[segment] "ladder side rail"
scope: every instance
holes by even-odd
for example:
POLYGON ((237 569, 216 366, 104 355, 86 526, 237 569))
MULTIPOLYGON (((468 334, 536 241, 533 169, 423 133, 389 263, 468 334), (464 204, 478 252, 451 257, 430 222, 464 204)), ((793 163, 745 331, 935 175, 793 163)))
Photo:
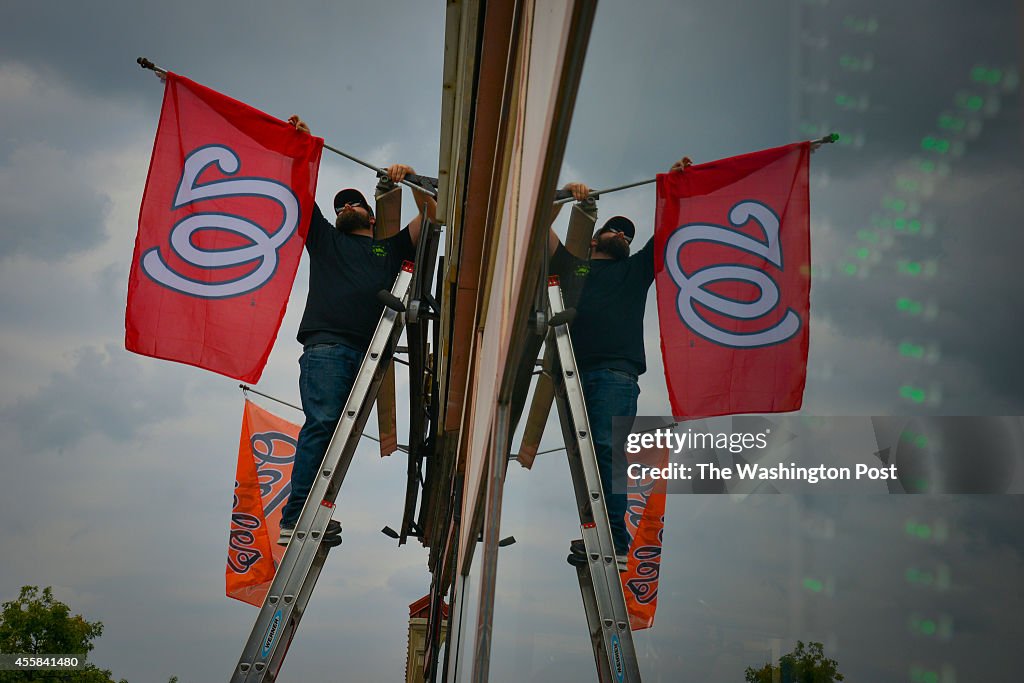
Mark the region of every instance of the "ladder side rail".
MULTIPOLYGON (((561 378, 561 366, 557 358, 550 358, 551 375, 555 380, 554 402, 567 451, 568 462, 582 530, 595 528, 594 511, 586 485, 586 476, 582 470, 581 453, 576 439, 575 424, 567 401, 564 382, 561 378)), ((587 553, 583 563, 570 562, 576 571, 598 677, 599 683, 611 683, 615 680, 612 673, 612 661, 606 646, 606 627, 603 623, 592 571, 591 562, 606 560, 587 553)))
MULTIPOLYGON (((579 446, 576 425, 566 394, 565 382, 559 377, 555 385, 555 405, 565 444, 569 467, 581 525, 587 526, 596 524, 596 507, 591 498, 592 487, 588 484, 587 475, 584 471, 582 462, 583 458, 579 446)), ((602 557, 614 562, 614 548, 611 546, 611 554, 602 548, 602 557)), ((556 376, 562 373, 560 364, 556 362, 552 366, 552 373, 556 376)), ((583 429, 590 431, 586 422, 583 429)))
POLYGON ((279 647, 279 656, 274 657, 274 666, 270 676, 266 680, 270 683, 276 680, 295 635, 299 623, 304 613, 331 549, 325 545, 320 545, 317 549, 309 572, 296 597, 293 617, 289 620, 287 628, 282 635, 279 647))
MULTIPOLYGON (((303 613, 295 598, 300 587, 292 586, 293 577, 307 578, 317 576, 319 572, 313 572, 314 560, 321 548, 319 543, 322 532, 314 532, 311 528, 306 542, 298 540, 296 533, 288 547, 258 615, 231 680, 237 683, 274 680, 269 674, 279 670, 290 641, 283 636, 293 634, 303 613)), ((306 522, 312 526, 325 528, 332 515, 333 506, 315 505, 315 519, 306 522)))
MULTIPOLYGON (((568 461, 576 499, 585 551, 584 564, 575 565, 599 681, 603 683, 617 681, 639 681, 638 671, 631 677, 626 676, 626 652, 631 650, 631 631, 625 647, 620 633, 628 630, 628 618, 625 624, 609 616, 614 614, 615 591, 610 590, 606 576, 610 565, 617 577, 618 571, 612 548, 612 555, 593 550, 600 547, 601 534, 589 493, 572 415, 565 394, 564 384, 560 380, 556 386, 555 403, 567 448, 568 461), (622 675, 613 674, 613 668, 622 675)), ((560 367, 556 367, 555 372, 561 372, 560 367)))
POLYGON ((587 566, 577 566, 575 568, 580 586, 594 657, 600 683, 615 683, 613 677, 605 647, 603 631, 590 570, 587 566))
MULTIPOLYGON (((581 523, 593 522, 599 532, 590 536, 595 543, 586 543, 587 553, 598 553, 609 569, 615 568, 615 554, 597 460, 585 404, 582 387, 572 347, 568 324, 554 326, 552 334, 558 359, 554 373, 562 391, 558 392, 562 406, 559 414, 564 436, 568 437, 566 446, 574 487, 580 507, 581 523)), ((548 288, 549 302, 553 317, 564 311, 558 277, 552 276, 548 288)))
MULTIPOLYGON (((581 530, 602 632, 603 656, 599 658, 606 662, 614 681, 640 681, 638 664, 618 569, 597 461, 580 380, 573 353, 568 323, 553 326, 551 334, 558 355, 559 413, 564 435, 569 436, 566 442, 570 470, 580 509, 581 530)), ((557 275, 549 278, 548 296, 552 319, 564 311, 564 305, 557 275)))
POLYGON ((262 679, 256 679, 271 683, 277 679, 304 612, 312 591, 316 584, 330 549, 325 546, 320 546, 317 550, 306 580, 303 584, 288 619, 283 625, 278 645, 267 663, 267 670, 262 679))
MULTIPOLYGON (((292 539, 284 555, 231 679, 233 683, 264 681, 271 671, 276 676, 309 596, 319 575, 325 549, 321 547, 321 541, 333 514, 333 503, 350 464, 385 370, 381 361, 402 331, 398 312, 386 307, 376 329, 344 408, 298 522, 292 539), (306 597, 300 606, 298 596, 306 597)), ((406 300, 412 275, 412 264, 405 263, 390 293, 400 300, 406 300)))

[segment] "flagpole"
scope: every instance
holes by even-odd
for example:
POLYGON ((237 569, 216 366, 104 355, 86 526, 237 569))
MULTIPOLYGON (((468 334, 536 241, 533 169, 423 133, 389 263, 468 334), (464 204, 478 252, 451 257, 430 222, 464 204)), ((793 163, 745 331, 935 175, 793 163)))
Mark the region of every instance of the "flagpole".
MULTIPOLYGON (((437 195, 436 187, 439 179, 427 176, 408 174, 406 178, 397 182, 416 190, 424 192, 436 199, 437 195)), ((325 142, 324 148, 374 171, 379 178, 388 177, 387 170, 373 165, 330 145, 325 142)), ((165 78, 168 72, 145 57, 139 57, 136 61, 142 68, 154 71, 161 80, 165 78)))
MULTIPOLYGON (((627 184, 605 189, 591 191, 586 198, 598 199, 601 195, 648 184, 655 183, 656 177, 627 184)), ((819 139, 810 141, 812 152, 823 144, 833 143, 837 141, 839 137, 838 134, 832 133, 819 139)), ((558 190, 556 193, 556 198, 555 204, 563 204, 573 200, 573 196, 565 190, 558 190), (569 194, 567 196, 558 196, 563 193, 569 194)))
MULTIPOLYGON (((293 404, 269 395, 256 390, 245 384, 239 384, 239 388, 246 394, 250 392, 302 412, 302 408, 293 404)), ((363 432, 361 436, 380 443, 380 439, 363 432)), ((399 444, 397 447, 402 452, 408 452, 408 448, 399 444)))
POLYGON ((302 408, 293 404, 258 391, 245 384, 240 384, 239 387, 243 392, 243 394, 250 392, 302 412, 302 408))
MULTIPOLYGON (((655 182, 656 178, 648 179, 610 188, 591 191, 586 198, 591 198, 598 199, 601 195, 648 184, 655 182)), ((573 196, 570 193, 569 196, 558 199, 553 203, 557 204, 563 204, 573 200, 573 196)), ((558 190, 559 194, 564 191, 558 190)))
MULTIPOLYGON (((436 199, 437 195, 437 191, 432 187, 436 187, 437 179, 432 177, 413 174, 408 174, 406 177, 398 182, 411 188, 428 194, 432 197, 436 199)), ((380 178, 384 178, 388 177, 387 170, 373 165, 352 155, 325 143, 324 148, 370 169, 374 171, 380 178)))

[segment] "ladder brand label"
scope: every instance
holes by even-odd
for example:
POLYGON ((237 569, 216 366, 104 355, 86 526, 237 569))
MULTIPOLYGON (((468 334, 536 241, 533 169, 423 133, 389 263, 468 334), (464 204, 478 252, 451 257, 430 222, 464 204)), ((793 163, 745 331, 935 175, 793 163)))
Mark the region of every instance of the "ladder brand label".
POLYGON ((621 645, 620 640, 617 634, 613 634, 611 639, 612 657, 616 679, 620 682, 624 680, 624 669, 622 660, 621 645))
POLYGON ((282 619, 282 611, 279 609, 275 614, 265 636, 261 653, 262 658, 266 658, 269 654, 271 648, 276 639, 282 619))

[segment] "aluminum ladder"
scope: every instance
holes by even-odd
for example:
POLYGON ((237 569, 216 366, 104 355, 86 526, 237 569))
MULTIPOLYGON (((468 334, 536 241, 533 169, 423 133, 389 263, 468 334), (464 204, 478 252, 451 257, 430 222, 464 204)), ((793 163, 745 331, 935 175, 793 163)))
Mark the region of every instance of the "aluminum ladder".
POLYGON ((390 354, 402 332, 405 306, 413 277, 413 263, 405 262, 390 293, 382 291, 380 296, 385 308, 363 360, 307 501, 300 515, 293 535, 231 678, 232 683, 272 681, 276 679, 329 551, 341 538, 332 539, 328 529, 338 492, 348 470, 387 367, 390 354))
POLYGON ((572 311, 566 312, 558 276, 549 276, 547 294, 551 313, 547 343, 554 346, 556 358, 551 369, 555 387, 555 399, 565 442, 582 531, 582 553, 571 552, 569 562, 576 568, 600 683, 638 683, 641 679, 624 594, 616 561, 614 546, 582 389, 569 333, 572 311))

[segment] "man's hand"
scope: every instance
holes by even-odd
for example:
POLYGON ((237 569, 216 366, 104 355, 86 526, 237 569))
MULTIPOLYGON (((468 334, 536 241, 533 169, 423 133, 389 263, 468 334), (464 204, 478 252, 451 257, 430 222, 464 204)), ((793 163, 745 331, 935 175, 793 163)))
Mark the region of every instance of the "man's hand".
POLYGON ((394 164, 386 168, 387 175, 392 182, 397 183, 404 179, 408 175, 415 174, 414 169, 410 166, 402 164, 394 164))
POLYGON ((571 182, 565 185, 562 189, 570 192, 576 201, 581 201, 587 198, 590 192, 589 188, 586 184, 571 182))
POLYGON ((299 132, 310 133, 310 129, 306 123, 297 115, 291 115, 287 120, 287 122, 296 128, 299 132))
MULTIPOLYGON (((414 200, 419 211, 408 226, 411 239, 415 246, 418 242, 422 228, 420 212, 425 208, 427 216, 431 221, 436 221, 436 202, 429 192, 421 189, 413 188, 414 200)), ((385 169, 388 177, 393 183, 398 183, 410 175, 414 175, 415 171, 411 166, 403 164, 393 164, 385 169)))
POLYGON ((670 172, 683 171, 687 168, 693 164, 692 160, 687 156, 681 157, 681 159, 674 163, 670 169, 670 172))

